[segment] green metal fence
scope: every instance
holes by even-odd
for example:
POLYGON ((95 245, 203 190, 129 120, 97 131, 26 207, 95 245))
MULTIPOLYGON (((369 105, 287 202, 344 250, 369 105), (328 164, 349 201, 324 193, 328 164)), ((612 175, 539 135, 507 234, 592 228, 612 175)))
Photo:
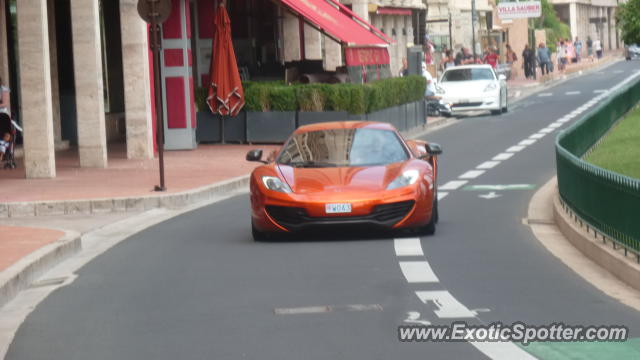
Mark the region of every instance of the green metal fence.
POLYGON ((581 119, 559 134, 556 140, 556 152, 558 185, 561 198, 573 211, 592 226, 618 243, 636 253, 640 253, 640 180, 632 178, 601 168, 582 160, 586 152, 593 147, 611 127, 621 117, 640 101, 640 77, 635 79, 618 90, 581 119))

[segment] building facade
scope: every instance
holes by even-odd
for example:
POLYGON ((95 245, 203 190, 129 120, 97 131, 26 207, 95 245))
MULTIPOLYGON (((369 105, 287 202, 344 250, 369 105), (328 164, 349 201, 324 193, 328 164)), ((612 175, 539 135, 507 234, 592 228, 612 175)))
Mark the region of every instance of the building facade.
POLYGON ((618 4, 625 1, 615 0, 551 0, 560 19, 564 22, 569 25, 572 38, 578 37, 583 41, 585 52, 586 48, 585 40, 590 37, 593 40, 599 39, 604 50, 613 50, 621 48, 623 45, 619 35, 616 22, 615 15, 618 4))

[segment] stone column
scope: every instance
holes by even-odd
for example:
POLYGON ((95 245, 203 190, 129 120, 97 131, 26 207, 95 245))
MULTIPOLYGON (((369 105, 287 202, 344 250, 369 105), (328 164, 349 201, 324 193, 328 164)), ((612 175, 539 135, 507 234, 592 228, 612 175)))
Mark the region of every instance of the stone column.
POLYGON ((5 86, 9 86, 9 69, 7 39, 6 24, 7 26, 6 19, 5 4, 6 0, 0 0, 0 76, 2 79, 5 86))
POLYGON ((290 12, 284 9, 282 11, 283 17, 282 21, 283 31, 282 30, 284 45, 284 62, 297 61, 301 60, 299 21, 298 17, 294 15, 290 12))
POLYGON ((352 3, 352 11, 358 16, 364 20, 368 22, 369 22, 369 18, 368 7, 369 1, 367 0, 353 0, 352 3))
POLYGON ((19 60, 22 118, 26 174, 27 178, 51 178, 56 176, 54 143, 53 138, 53 121, 51 95, 51 83, 47 7, 47 0, 17 1, 17 12, 19 55, 19 60))
POLYGON ((575 2, 573 2, 569 4, 569 15, 570 23, 571 41, 575 40, 575 37, 578 36, 578 12, 577 8, 578 4, 575 2))
POLYGON ((51 88, 52 92, 52 107, 53 119, 54 139, 54 143, 62 141, 61 126, 60 100, 59 91, 58 67, 57 50, 56 20, 55 11, 55 0, 48 0, 48 25, 49 33, 50 55, 51 88))
POLYGON ((323 45, 324 49, 323 54, 323 68, 327 71, 335 71, 337 67, 342 66, 342 48, 341 44, 337 42, 327 35, 323 35, 323 45))
POLYGON ((139 16, 137 10, 137 0, 120 0, 120 15, 122 50, 126 133, 127 159, 146 159, 153 158, 153 136, 152 117, 151 88, 149 62, 147 25, 139 16))
POLYGON ((72 29, 76 103, 77 115, 78 147, 81 167, 90 167, 103 168, 107 167, 107 154, 103 86, 103 82, 99 12, 99 0, 71 0, 71 19, 72 29))
POLYGON ((322 50, 321 46, 322 38, 322 34, 312 26, 304 22, 304 33, 305 55, 305 60, 322 60, 322 50))

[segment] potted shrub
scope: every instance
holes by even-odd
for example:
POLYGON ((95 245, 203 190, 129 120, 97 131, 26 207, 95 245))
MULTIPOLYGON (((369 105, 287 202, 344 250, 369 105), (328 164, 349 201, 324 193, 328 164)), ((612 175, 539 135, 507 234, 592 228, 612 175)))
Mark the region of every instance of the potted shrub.
POLYGON ((270 83, 260 84, 256 83, 246 90, 246 140, 250 143, 281 143, 285 141, 290 134, 296 127, 296 119, 297 101, 294 86, 275 84, 270 83))

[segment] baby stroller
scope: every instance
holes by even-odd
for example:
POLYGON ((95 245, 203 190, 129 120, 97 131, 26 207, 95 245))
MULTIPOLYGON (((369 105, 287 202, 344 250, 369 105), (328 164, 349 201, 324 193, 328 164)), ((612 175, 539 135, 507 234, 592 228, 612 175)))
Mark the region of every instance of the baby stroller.
POLYGON ((2 160, 3 164, 3 169, 15 169, 16 165, 14 155, 15 142, 17 131, 22 131, 22 129, 13 121, 8 113, 0 111, 0 140, 4 140, 4 136, 8 133, 11 137, 9 141, 9 145, 6 149, 2 160))

